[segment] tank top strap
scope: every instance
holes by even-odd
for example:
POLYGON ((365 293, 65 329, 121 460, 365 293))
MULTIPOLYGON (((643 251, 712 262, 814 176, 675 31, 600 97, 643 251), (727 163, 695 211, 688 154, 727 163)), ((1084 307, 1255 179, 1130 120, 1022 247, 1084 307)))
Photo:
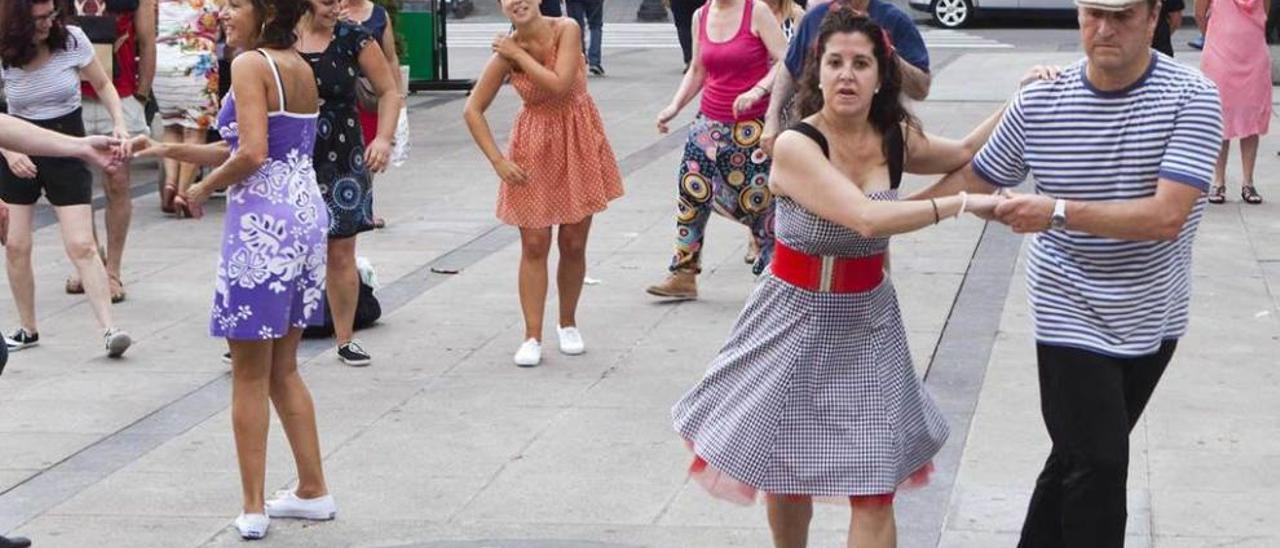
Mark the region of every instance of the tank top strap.
POLYGON ((259 48, 256 51, 265 57, 271 70, 277 89, 280 105, 278 112, 287 112, 287 101, 283 84, 282 79, 275 61, 264 49, 259 48))
POLYGON ((730 41, 734 41, 745 35, 750 33, 752 18, 752 14, 754 6, 754 0, 744 0, 743 16, 738 30, 730 41))
POLYGON ((801 121, 792 126, 790 130, 795 131, 809 138, 818 144, 822 151, 825 157, 830 158, 829 144, 825 136, 814 126, 806 122, 801 121))

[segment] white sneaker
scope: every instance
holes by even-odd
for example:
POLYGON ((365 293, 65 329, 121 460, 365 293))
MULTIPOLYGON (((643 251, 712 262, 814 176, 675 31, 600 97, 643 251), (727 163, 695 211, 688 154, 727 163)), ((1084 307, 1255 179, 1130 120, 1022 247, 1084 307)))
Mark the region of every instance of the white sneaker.
POLYGON ((298 497, 294 491, 290 490, 277 493, 277 498, 266 502, 265 506, 267 515, 276 518, 288 518, 321 521, 333 520, 336 516, 336 504, 331 494, 312 499, 303 499, 298 497))
POLYGON ((241 537, 246 540, 255 540, 265 538, 270 524, 270 518, 264 514, 248 514, 242 513, 235 519, 235 525, 238 530, 241 537))
POLYGON ((522 344, 514 356, 514 363, 519 366, 524 367, 531 367, 539 365, 541 358, 541 347, 540 342, 535 339, 530 338, 522 344))
POLYGON ((104 344, 108 357, 113 358, 120 358, 131 345, 132 341, 128 333, 117 328, 106 330, 103 336, 104 344))
POLYGON ((562 353, 569 355, 579 355, 585 352, 585 345, 579 330, 573 326, 561 328, 557 325, 557 330, 559 341, 559 348, 562 353))

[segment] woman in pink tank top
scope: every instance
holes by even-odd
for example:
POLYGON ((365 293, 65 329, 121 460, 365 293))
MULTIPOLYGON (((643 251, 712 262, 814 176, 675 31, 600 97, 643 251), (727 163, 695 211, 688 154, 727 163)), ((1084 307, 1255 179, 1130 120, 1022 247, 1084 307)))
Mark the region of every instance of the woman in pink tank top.
POLYGON ((750 228, 758 252, 752 271, 759 274, 772 256, 773 236, 772 226, 773 198, 767 187, 770 161, 759 142, 777 62, 785 53, 786 41, 779 23, 763 0, 711 0, 694 14, 693 26, 698 36, 694 42, 692 63, 670 104, 657 117, 658 132, 665 133, 671 120, 701 91, 700 109, 690 128, 678 180, 677 240, 668 278, 647 290, 655 296, 688 299, 697 298, 696 277, 700 270, 700 256, 706 225, 713 210, 750 228))

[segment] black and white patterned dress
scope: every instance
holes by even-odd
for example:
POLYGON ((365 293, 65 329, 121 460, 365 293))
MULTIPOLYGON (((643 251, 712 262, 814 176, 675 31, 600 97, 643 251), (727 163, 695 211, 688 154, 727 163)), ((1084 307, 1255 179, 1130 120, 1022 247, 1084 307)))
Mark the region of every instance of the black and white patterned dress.
MULTIPOLYGON (((711 364, 704 378, 673 407, 674 428, 689 442, 696 455, 693 475, 715 495, 746 504, 754 500, 757 492, 830 497, 855 497, 891 494, 905 481, 921 477, 949 434, 947 424, 914 371, 896 293, 888 277, 874 289, 860 293, 819 293, 794 286, 766 272, 755 288, 721 352, 711 364)), ((812 255, 863 257, 887 251, 889 238, 865 238, 854 231, 821 218, 790 199, 779 196, 776 207, 776 237, 793 249, 812 255)), ((896 200, 900 166, 892 173, 893 189, 869 194, 875 200, 896 200)))
POLYGON ((330 213, 329 239, 335 239, 351 237, 374 228, 372 208, 372 192, 370 175, 365 166, 363 134, 356 108, 356 82, 360 74, 359 55, 374 39, 358 24, 340 21, 335 28, 332 40, 323 52, 303 53, 303 57, 311 66, 316 78, 320 108, 314 152, 316 179, 330 213))

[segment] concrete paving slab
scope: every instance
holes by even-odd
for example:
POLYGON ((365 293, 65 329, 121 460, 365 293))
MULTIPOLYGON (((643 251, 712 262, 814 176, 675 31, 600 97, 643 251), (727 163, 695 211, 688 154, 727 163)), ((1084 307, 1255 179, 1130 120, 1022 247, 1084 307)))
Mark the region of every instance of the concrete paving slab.
POLYGON ((37 524, 23 529, 23 534, 34 538, 40 548, 81 548, 87 546, 128 546, 132 548, 165 548, 175 546, 197 546, 211 535, 226 527, 226 519, 153 515, 148 518, 104 516, 50 516, 37 524))

